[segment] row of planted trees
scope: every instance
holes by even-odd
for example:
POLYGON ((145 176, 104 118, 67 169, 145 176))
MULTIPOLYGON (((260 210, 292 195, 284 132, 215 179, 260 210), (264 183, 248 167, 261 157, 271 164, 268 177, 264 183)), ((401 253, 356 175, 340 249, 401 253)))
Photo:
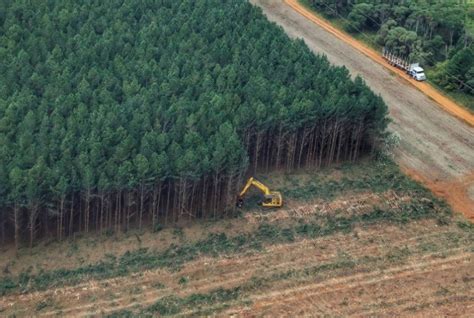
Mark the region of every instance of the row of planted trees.
POLYGON ((324 57, 313 55, 301 41, 291 41, 280 29, 266 20, 259 10, 245 1, 162 1, 115 1, 91 5, 73 1, 28 5, 6 0, 6 15, 0 16, 0 43, 7 44, 0 52, 3 62, 0 67, 0 232, 2 241, 27 242, 32 246, 38 237, 53 236, 61 239, 79 232, 127 230, 132 227, 156 226, 174 222, 182 218, 217 217, 233 210, 236 194, 249 174, 276 168, 289 170, 301 167, 318 167, 344 160, 354 160, 371 149, 383 135, 386 124, 386 105, 358 77, 352 82, 346 69, 332 67, 324 57))

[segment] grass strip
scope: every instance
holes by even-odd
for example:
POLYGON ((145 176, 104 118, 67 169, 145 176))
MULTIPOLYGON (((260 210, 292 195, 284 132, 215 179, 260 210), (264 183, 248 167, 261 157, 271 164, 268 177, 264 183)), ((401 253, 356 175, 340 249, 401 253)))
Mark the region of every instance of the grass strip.
POLYGON ((330 174, 335 169, 330 169, 328 174, 323 171, 312 176, 310 181, 303 184, 298 183, 299 175, 289 176, 288 184, 294 184, 282 190, 287 198, 302 200, 319 198, 326 200, 331 200, 347 192, 357 193, 369 191, 375 193, 381 193, 390 190, 395 191, 400 195, 408 194, 413 197, 423 196, 432 200, 435 205, 445 206, 445 203, 433 196, 431 192, 420 184, 402 173, 399 169, 391 160, 384 158, 383 160, 362 162, 357 164, 349 163, 343 164, 338 168, 343 175, 339 180, 335 180, 330 174))
MULTIPOLYGON (((112 313, 107 317, 152 317, 157 315, 164 316, 175 315, 180 314, 196 316, 214 315, 222 310, 230 307, 229 302, 234 302, 240 300, 248 304, 252 302, 249 299, 249 294, 254 291, 261 291, 271 287, 271 284, 291 279, 293 283, 298 281, 302 282, 313 281, 319 277, 323 278, 326 273, 336 271, 340 273, 347 270, 351 270, 351 274, 354 274, 353 270, 358 266, 386 268, 394 264, 400 264, 404 262, 415 253, 420 252, 427 252, 422 250, 412 250, 405 246, 404 248, 396 247, 381 256, 364 256, 356 259, 344 253, 338 256, 336 260, 312 266, 299 269, 291 269, 281 272, 277 272, 266 276, 258 277, 253 277, 243 284, 239 286, 227 289, 220 288, 213 290, 208 293, 195 293, 185 297, 169 296, 164 297, 158 300, 152 305, 145 308, 137 308, 133 311, 129 310, 123 310, 112 313), (194 311, 191 313, 187 312, 190 310, 194 311)), ((363 268, 357 270, 358 272, 366 270, 363 268)))
POLYGON ((128 251, 118 258, 109 256, 98 263, 72 269, 63 269, 48 271, 42 271, 36 274, 25 272, 16 277, 5 277, 0 280, 0 296, 16 292, 25 292, 35 290, 42 290, 57 286, 72 285, 85 280, 96 279, 104 279, 128 275, 132 273, 150 269, 163 268, 178 270, 186 263, 195 259, 202 255, 214 257, 242 252, 262 249, 264 244, 288 243, 300 238, 313 238, 330 235, 341 232, 350 232, 356 224, 370 224, 378 222, 402 224, 415 220, 430 218, 436 219, 439 224, 448 224, 450 220, 449 209, 435 209, 430 201, 418 199, 414 199, 410 202, 407 202, 396 210, 382 210, 377 208, 367 213, 348 217, 316 216, 312 222, 299 222, 290 226, 268 223, 263 223, 253 232, 230 237, 224 233, 210 233, 206 239, 177 245, 173 245, 164 251, 158 252, 143 248, 132 251, 128 251))

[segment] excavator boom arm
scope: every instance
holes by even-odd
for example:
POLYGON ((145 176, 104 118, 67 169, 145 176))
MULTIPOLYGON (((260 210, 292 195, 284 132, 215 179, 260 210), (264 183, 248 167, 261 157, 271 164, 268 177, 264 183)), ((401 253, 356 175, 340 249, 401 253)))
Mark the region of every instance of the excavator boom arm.
POLYGON ((243 189, 242 190, 239 195, 239 197, 243 197, 252 185, 259 189, 260 190, 266 195, 269 195, 270 193, 270 192, 269 188, 260 182, 251 177, 247 182, 243 189))

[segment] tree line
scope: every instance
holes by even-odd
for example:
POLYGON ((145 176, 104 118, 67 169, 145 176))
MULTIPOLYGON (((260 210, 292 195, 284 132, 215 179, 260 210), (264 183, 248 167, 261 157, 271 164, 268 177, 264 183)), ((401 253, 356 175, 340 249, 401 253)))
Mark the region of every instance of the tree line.
POLYGON ((439 85, 451 91, 460 91, 474 96, 474 5, 468 1, 446 0, 419 1, 415 0, 393 0, 389 1, 367 0, 356 1, 344 0, 306 0, 315 8, 331 17, 342 19, 347 31, 355 33, 376 33, 374 40, 378 45, 387 47, 391 51, 413 61, 417 61, 434 68, 432 80, 439 85))
POLYGON ((131 227, 158 226, 185 218, 220 216, 232 210, 236 193, 249 173, 277 168, 287 170, 307 166, 318 167, 342 160, 354 160, 371 149, 383 137, 387 122, 387 108, 380 96, 374 95, 359 77, 352 81, 346 68, 331 66, 325 57, 314 55, 302 41, 290 40, 281 29, 267 20, 259 9, 242 0, 199 0, 118 0, 99 2, 65 0, 33 2, 6 0, 0 4, 0 194, 0 234, 3 242, 14 241, 17 247, 26 240, 32 246, 38 237, 53 236, 62 239, 78 232, 127 230, 131 227))

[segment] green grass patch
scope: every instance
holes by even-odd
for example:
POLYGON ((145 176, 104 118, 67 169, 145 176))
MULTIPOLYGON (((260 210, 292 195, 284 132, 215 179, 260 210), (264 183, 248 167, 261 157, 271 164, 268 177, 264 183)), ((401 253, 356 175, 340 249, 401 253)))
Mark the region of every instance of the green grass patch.
POLYGON ((144 310, 144 313, 153 315, 157 313, 163 316, 176 314, 187 308, 190 309, 196 309, 205 306, 220 304, 234 300, 236 300, 240 295, 240 287, 229 289, 220 288, 211 292, 206 294, 196 293, 183 298, 179 298, 171 296, 160 300, 151 306, 144 310))
POLYGON ((469 221, 464 220, 462 221, 458 221, 457 224, 459 228, 467 232, 472 235, 474 235, 474 223, 469 222, 469 221))
POLYGON ((432 195, 432 193, 420 184, 414 181, 400 171, 397 165, 386 159, 382 160, 361 162, 357 164, 349 163, 342 164, 339 169, 343 176, 338 180, 334 180, 332 175, 324 172, 315 174, 310 180, 304 184, 297 183, 299 175, 290 175, 288 183, 293 185, 282 190, 286 198, 305 200, 319 198, 325 200, 331 200, 345 193, 349 192, 353 193, 368 192, 380 193, 390 190, 396 191, 400 195, 408 194, 414 197, 423 196, 428 198, 433 201, 433 204, 445 206, 443 202, 432 195))
POLYGON ((53 304, 53 300, 49 297, 45 299, 44 299, 37 303, 36 307, 36 311, 38 312, 44 309, 52 306, 53 304))
MULTIPOLYGON (((224 309, 226 307, 223 303, 235 300, 240 296, 241 288, 239 287, 230 289, 226 289, 220 288, 212 291, 206 294, 200 293, 195 293, 185 297, 168 296, 159 300, 152 305, 148 307, 135 312, 128 310, 123 310, 112 313, 106 317, 113 318, 140 317, 170 316, 179 314, 186 310, 198 311, 193 313, 193 315, 200 316, 211 314, 205 308, 201 310, 202 307, 207 306, 219 305, 220 309, 224 309)), ((212 311, 213 312, 217 311, 215 307, 212 311)))

